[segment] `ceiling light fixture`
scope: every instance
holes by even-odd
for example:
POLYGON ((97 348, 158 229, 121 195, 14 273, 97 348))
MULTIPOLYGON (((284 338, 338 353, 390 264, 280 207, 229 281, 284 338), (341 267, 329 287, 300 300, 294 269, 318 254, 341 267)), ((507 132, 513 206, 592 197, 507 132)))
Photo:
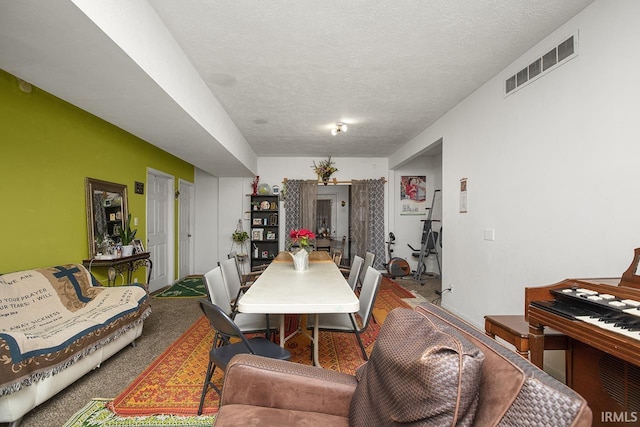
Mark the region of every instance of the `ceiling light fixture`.
POLYGON ((335 126, 331 129, 331 133, 334 137, 335 136, 339 133, 342 132, 346 133, 348 129, 347 125, 341 122, 337 122, 335 126))

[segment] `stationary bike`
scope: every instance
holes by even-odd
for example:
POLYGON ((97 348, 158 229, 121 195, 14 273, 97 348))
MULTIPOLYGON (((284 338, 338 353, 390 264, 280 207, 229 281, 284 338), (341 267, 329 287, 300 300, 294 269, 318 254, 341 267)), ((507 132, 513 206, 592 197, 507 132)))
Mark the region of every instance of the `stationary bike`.
POLYGON ((385 265, 387 269, 388 275, 392 278, 408 276, 411 272, 410 266, 406 260, 402 258, 398 257, 392 257, 393 250, 391 246, 395 241, 395 236, 393 232, 389 232, 389 240, 386 242, 388 251, 389 262, 385 265))

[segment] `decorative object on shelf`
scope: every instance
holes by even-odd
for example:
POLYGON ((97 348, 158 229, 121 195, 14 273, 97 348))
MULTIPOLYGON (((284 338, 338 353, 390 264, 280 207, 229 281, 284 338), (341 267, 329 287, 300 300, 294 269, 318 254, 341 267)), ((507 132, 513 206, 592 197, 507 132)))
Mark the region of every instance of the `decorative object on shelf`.
POLYGON ((135 239, 133 240, 134 252, 135 254, 139 254, 145 252, 143 244, 141 239, 135 239))
POLYGON ((272 188, 272 194, 275 195, 279 195, 280 191, 279 187, 278 185, 274 185, 272 188))
POLYGON ((339 170, 334 166, 335 163, 331 159, 330 155, 327 160, 322 160, 316 165, 315 160, 312 167, 320 180, 322 181, 324 185, 328 185, 327 184, 332 174, 339 170))
POLYGON ((271 189, 268 183, 263 183, 259 185, 257 191, 258 195, 270 195, 271 193, 271 189))
POLYGON ((271 205, 269 201, 267 200, 265 200, 260 203, 260 209, 263 210, 269 210, 271 207, 271 205))
POLYGON ((346 133, 348 129, 347 125, 341 122, 337 122, 335 126, 331 128, 331 134, 334 136, 338 135, 338 133, 346 133))
POLYGON ((133 241, 137 232, 137 229, 132 230, 130 226, 131 224, 131 215, 130 212, 127 216, 126 222, 119 232, 121 240, 122 248, 122 256, 132 256, 134 248, 133 241))
POLYGON ((309 266, 309 254, 305 249, 301 249, 296 252, 288 252, 292 256, 294 268, 297 271, 303 271, 308 270, 309 266))
POLYGON ((254 195, 254 196, 258 194, 259 178, 259 176, 256 176, 254 180, 251 184, 253 192, 252 195, 254 195))

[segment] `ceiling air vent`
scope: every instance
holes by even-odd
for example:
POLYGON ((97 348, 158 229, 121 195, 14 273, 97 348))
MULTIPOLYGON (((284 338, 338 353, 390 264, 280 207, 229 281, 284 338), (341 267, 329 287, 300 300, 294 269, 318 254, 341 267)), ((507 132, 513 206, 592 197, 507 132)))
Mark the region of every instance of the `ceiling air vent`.
POLYGON ((558 66, 577 55, 577 33, 570 37, 541 56, 515 74, 506 79, 505 84, 505 94, 509 94, 554 69, 558 66))

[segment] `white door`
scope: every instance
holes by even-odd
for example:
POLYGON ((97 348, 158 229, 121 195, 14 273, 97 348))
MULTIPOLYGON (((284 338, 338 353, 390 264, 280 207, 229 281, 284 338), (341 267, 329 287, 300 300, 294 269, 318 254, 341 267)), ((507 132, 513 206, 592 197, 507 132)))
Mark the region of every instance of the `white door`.
POLYGON ((179 277, 182 278, 193 273, 193 262, 194 240, 193 236, 194 230, 194 187, 192 183, 183 180, 179 180, 179 210, 178 214, 179 220, 179 245, 178 249, 179 253, 179 277))
POLYGON ((172 236, 173 220, 172 215, 173 203, 169 196, 173 187, 173 178, 154 171, 148 170, 147 177, 147 245, 152 263, 152 273, 149 282, 149 291, 152 292, 160 289, 170 284, 173 269, 170 263, 172 251, 172 236))

